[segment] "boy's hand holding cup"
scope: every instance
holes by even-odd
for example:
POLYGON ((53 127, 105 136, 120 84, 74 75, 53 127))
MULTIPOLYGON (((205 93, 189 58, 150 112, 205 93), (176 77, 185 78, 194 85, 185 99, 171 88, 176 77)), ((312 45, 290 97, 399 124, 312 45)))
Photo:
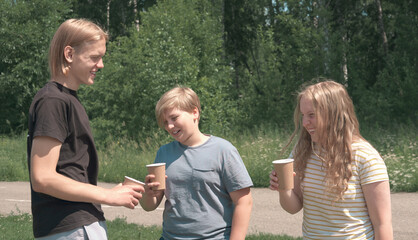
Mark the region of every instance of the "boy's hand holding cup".
POLYGON ((293 164, 294 159, 279 159, 281 160, 276 160, 272 162, 274 167, 274 169, 278 178, 278 189, 281 190, 290 190, 294 188, 293 164))
POLYGON ((155 190, 165 190, 165 182, 166 178, 165 171, 165 163, 153 163, 155 164, 150 164, 146 165, 149 175, 154 175, 154 178, 149 179, 150 183, 148 184, 153 187, 150 189, 155 190), (157 186, 152 186, 153 185, 154 182, 158 182, 160 184, 157 186))

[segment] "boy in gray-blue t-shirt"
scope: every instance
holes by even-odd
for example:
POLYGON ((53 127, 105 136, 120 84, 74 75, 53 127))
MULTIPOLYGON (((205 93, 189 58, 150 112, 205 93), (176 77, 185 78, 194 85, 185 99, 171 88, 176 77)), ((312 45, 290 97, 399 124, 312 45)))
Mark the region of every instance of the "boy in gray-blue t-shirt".
POLYGON ((158 102, 156 108, 157 122, 176 140, 161 147, 158 151, 155 159, 155 163, 166 162, 166 191, 154 191, 150 189, 154 186, 159 186, 158 182, 152 182, 154 175, 146 176, 146 191, 140 202, 144 210, 150 211, 156 209, 165 194, 166 199, 163 217, 163 228, 162 239, 228 239, 232 237, 238 239, 244 239, 247 231, 252 207, 252 199, 250 189, 253 184, 249 175, 237 150, 230 142, 218 137, 206 135, 200 132, 198 125, 200 114, 200 102, 194 91, 189 88, 176 87, 165 93, 158 102))

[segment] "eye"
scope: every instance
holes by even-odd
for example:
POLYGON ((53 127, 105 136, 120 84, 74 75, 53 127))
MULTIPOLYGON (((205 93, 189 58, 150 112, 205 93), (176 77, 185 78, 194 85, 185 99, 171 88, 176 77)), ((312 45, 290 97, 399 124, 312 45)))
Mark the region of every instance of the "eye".
POLYGON ((91 57, 92 61, 96 62, 100 61, 101 57, 102 56, 93 56, 91 57))

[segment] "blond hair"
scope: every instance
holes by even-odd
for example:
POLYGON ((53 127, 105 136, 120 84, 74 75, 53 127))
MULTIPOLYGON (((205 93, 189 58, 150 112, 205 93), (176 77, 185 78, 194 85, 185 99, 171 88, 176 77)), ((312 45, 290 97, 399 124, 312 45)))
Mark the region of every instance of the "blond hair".
POLYGON ((300 109, 300 102, 302 97, 312 101, 313 106, 317 120, 316 131, 318 135, 318 142, 319 148, 325 149, 325 154, 321 157, 326 174, 326 189, 335 195, 335 200, 343 199, 343 194, 348 188, 348 182, 352 175, 352 170, 351 166, 352 158, 352 152, 351 145, 354 139, 363 139, 359 131, 359 124, 354 109, 353 103, 344 86, 331 80, 328 80, 305 87, 298 95, 297 100, 297 105, 294 112, 294 120, 295 130, 291 137, 287 146, 291 143, 295 135, 300 135, 293 151, 293 155, 295 160, 295 170, 303 181, 307 161, 312 153, 317 154, 313 148, 313 143, 310 135, 306 129, 302 126, 302 115, 300 109))
POLYGON ((164 93, 156 105, 155 110, 156 117, 158 124, 161 128, 164 128, 164 115, 166 110, 177 109, 191 113, 196 107, 199 112, 199 119, 200 117, 201 107, 199 98, 195 92, 190 88, 186 87, 178 86, 164 93))
POLYGON ((70 46, 74 48, 81 47, 86 43, 92 41, 96 41, 104 39, 107 41, 108 39, 108 34, 104 30, 94 23, 85 19, 69 19, 62 23, 54 35, 53 39, 51 40, 49 52, 49 68, 51 76, 51 79, 53 79, 66 74, 69 70, 67 62, 64 56, 64 49, 66 46, 70 46))

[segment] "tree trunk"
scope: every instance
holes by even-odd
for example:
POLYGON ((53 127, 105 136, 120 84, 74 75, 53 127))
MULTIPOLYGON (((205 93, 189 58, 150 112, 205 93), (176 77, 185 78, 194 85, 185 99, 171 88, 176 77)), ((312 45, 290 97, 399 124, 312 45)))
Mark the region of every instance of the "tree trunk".
POLYGON ((108 0, 107 5, 107 30, 111 29, 110 28, 110 6, 111 0, 108 0))
POLYGON ((383 43, 383 48, 385 56, 387 56, 388 52, 388 43, 387 38, 383 21, 383 16, 381 4, 380 0, 375 0, 376 5, 378 10, 378 22, 382 39, 383 43))
POLYGON ((139 25, 140 25, 138 17, 137 6, 137 0, 133 0, 134 10, 134 19, 137 32, 138 30, 139 32, 139 25))

